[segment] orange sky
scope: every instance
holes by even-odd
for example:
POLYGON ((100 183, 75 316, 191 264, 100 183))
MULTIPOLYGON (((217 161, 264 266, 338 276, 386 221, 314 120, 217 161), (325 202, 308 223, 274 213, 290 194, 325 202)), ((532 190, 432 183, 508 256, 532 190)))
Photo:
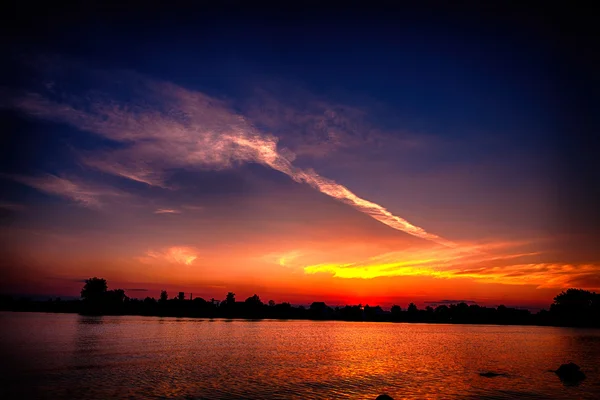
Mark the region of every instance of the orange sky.
MULTIPOLYGON (((48 225, 37 229, 13 227, 2 232, 7 262, 3 272, 8 272, 3 289, 11 288, 13 292, 76 296, 85 278, 95 276, 106 277, 111 288, 126 288, 131 297, 156 296, 164 288, 174 295, 181 290, 205 298, 224 298, 227 291, 234 291, 241 300, 257 292, 264 300, 287 301, 301 305, 319 299, 335 305, 363 303, 384 305, 416 303, 420 306, 443 300, 466 300, 491 305, 502 304, 544 308, 563 287, 586 286, 585 277, 598 273, 598 265, 592 264, 561 262, 560 255, 552 251, 552 240, 540 238, 513 240, 459 241, 452 247, 415 237, 393 229, 345 205, 313 192, 303 185, 293 183, 283 195, 240 199, 245 208, 237 208, 235 204, 180 208, 175 212, 156 212, 153 208, 122 205, 122 210, 90 210, 79 207, 71 220, 63 210, 60 225, 52 218, 48 225), (297 209, 298 202, 307 206, 297 209), (267 206, 270 200, 278 203, 267 206)), ((30 212, 34 220, 47 218, 58 205, 41 204, 30 212)))
MULTIPOLYGON (((92 97, 94 93, 57 97, 55 85, 15 96, 10 108, 24 131, 34 138, 43 137, 54 150, 24 150, 20 158, 35 166, 1 173, 0 179, 9 196, 0 200, 2 275, 0 291, 17 294, 77 296, 84 279, 94 276, 107 278, 110 288, 124 288, 131 297, 157 296, 160 290, 191 292, 198 297, 223 299, 229 290, 242 299, 256 293, 266 300, 306 303, 321 300, 336 305, 354 303, 404 306, 412 300, 420 306, 451 300, 473 301, 489 305, 547 306, 558 292, 569 287, 600 288, 600 264, 590 231, 568 232, 562 219, 564 211, 551 195, 556 188, 547 177, 544 158, 533 158, 531 153, 472 160, 463 148, 474 143, 482 147, 508 146, 500 136, 472 136, 457 138, 378 127, 365 121, 366 110, 316 100, 304 92, 297 95, 313 108, 299 112, 269 96, 259 99, 265 104, 277 103, 281 110, 262 112, 253 108, 240 115, 226 102, 174 84, 126 75, 134 97, 128 103, 92 97), (293 136, 273 134, 291 125, 293 136), (448 154, 461 156, 450 164, 441 162, 448 154), (312 135, 296 133, 299 124, 312 135)), ((100 77, 84 70, 83 77, 100 77)))

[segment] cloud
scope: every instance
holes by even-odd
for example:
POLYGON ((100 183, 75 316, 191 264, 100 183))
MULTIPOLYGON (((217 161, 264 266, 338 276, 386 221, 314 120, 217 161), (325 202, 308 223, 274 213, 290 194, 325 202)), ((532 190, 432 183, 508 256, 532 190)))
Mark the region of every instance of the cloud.
MULTIPOLYGON (((129 90, 133 98, 140 101, 120 102, 116 99, 98 95, 90 101, 85 100, 92 94, 62 96, 60 101, 35 93, 14 97, 13 106, 33 116, 68 123, 82 130, 93 132, 121 144, 120 149, 85 155, 82 161, 90 167, 150 185, 168 188, 168 170, 180 168, 192 169, 196 168, 219 169, 230 168, 238 163, 258 163, 284 173, 296 182, 305 183, 324 194, 347 204, 394 229, 447 246, 455 246, 452 242, 412 224, 378 204, 360 197, 344 186, 309 169, 298 168, 292 164, 294 157, 291 151, 277 147, 280 138, 261 132, 245 118, 231 110, 225 103, 198 92, 190 91, 169 83, 152 81, 128 72, 125 77, 136 84, 118 86, 121 92, 129 90)), ((70 196, 79 202, 91 206, 99 204, 95 195, 72 188, 51 189, 44 185, 48 190, 70 196)), ((335 111, 326 110, 324 115, 340 124, 346 124, 335 111)))
POLYGON ((147 164, 141 159, 135 157, 147 156, 138 151, 137 155, 127 150, 117 150, 112 153, 100 153, 88 154, 80 160, 87 166, 107 173, 142 183, 153 186, 168 188, 164 181, 164 174, 157 168, 147 164))
POLYGON ((141 288, 127 288, 129 289, 124 289, 125 291, 134 292, 147 292, 148 290, 149 289, 141 288))
POLYGON ((3 209, 11 211, 20 211, 26 208, 25 207, 25 206, 21 204, 4 202, 0 202, 0 209, 3 209))
POLYGON ((277 253, 273 253, 267 254, 261 257, 264 260, 270 263, 274 263, 284 267, 290 267, 293 263, 295 265, 294 261, 305 254, 299 250, 293 250, 287 252, 277 253))
POLYGON ((203 211, 205 208, 203 206, 193 205, 184 205, 181 207, 188 210, 197 211, 203 211))
POLYGON ((180 214, 181 212, 181 211, 173 209, 164 209, 160 208, 162 209, 156 209, 154 212, 154 214, 180 214))
POLYGON ((539 288, 565 288, 571 286, 578 286, 590 289, 595 289, 599 287, 600 282, 591 280, 584 279, 590 276, 597 276, 600 272, 600 265, 596 264, 571 264, 549 263, 537 263, 535 264, 518 264, 484 268, 451 271, 455 276, 468 277, 483 282, 495 282, 507 284, 522 285, 533 285, 539 288))
POLYGON ((452 247, 442 246, 419 248, 408 248, 401 251, 394 251, 374 256, 362 261, 349 263, 328 263, 305 266, 304 271, 309 274, 322 273, 329 273, 336 277, 369 279, 388 276, 410 276, 425 275, 439 277, 448 277, 454 274, 459 275, 461 270, 466 266, 473 265, 478 266, 484 263, 497 263, 512 259, 525 259, 541 254, 537 252, 518 251, 525 244, 521 242, 498 242, 493 244, 464 244, 452 247))
MULTIPOLYGON (((367 149, 393 148, 397 153, 406 150, 411 150, 423 144, 423 134, 418 138, 405 132, 396 132, 392 135, 377 128, 369 119, 376 114, 373 105, 378 109, 383 106, 374 99, 368 99, 372 107, 366 109, 332 101, 316 95, 303 88, 302 85, 293 85, 286 81, 261 82, 260 87, 254 90, 254 96, 242 106, 243 113, 251 123, 280 137, 280 145, 291 150, 295 157, 320 158, 329 156, 333 153, 358 149, 363 153, 367 149)), ((347 93, 344 98, 348 98, 347 93)))
POLYGON ((318 98, 304 89, 278 81, 276 85, 266 84, 255 90, 255 96, 243 107, 244 113, 252 123, 270 132, 274 132, 282 138, 282 145, 292 150, 295 156, 324 157, 341 148, 351 148, 369 143, 373 138, 373 128, 364 123, 365 112, 358 108, 345 105, 330 103, 318 98))
POLYGON ((103 203, 103 199, 110 197, 122 197, 126 194, 111 188, 97 186, 71 179, 65 178, 50 174, 35 176, 11 175, 3 175, 6 177, 20 183, 31 187, 45 193, 65 198, 73 201, 82 206, 90 208, 101 208, 103 203))
POLYGON ((198 257, 197 250, 191 247, 179 246, 175 246, 156 251, 157 250, 151 250, 147 252, 145 256, 136 258, 140 261, 146 263, 152 263, 159 261, 170 263, 180 264, 189 266, 193 264, 198 257))
POLYGON ((600 290, 600 268, 592 268, 589 273, 579 273, 574 275, 569 278, 569 286, 576 287, 581 287, 592 288, 600 290))
POLYGON ((585 264, 578 264, 543 262, 532 262, 534 258, 540 256, 540 252, 517 252, 518 242, 492 245, 484 245, 460 246, 456 248, 440 247, 432 249, 409 249, 399 252, 392 252, 372 257, 359 262, 349 263, 326 263, 309 265, 302 268, 306 274, 329 274, 336 278, 349 279, 370 279, 382 277, 415 276, 425 276, 443 279, 464 278, 484 283, 496 283, 514 285, 530 285, 540 288, 564 288, 573 286, 594 289, 600 288, 600 280, 594 278, 600 275, 600 264, 589 263, 585 264))

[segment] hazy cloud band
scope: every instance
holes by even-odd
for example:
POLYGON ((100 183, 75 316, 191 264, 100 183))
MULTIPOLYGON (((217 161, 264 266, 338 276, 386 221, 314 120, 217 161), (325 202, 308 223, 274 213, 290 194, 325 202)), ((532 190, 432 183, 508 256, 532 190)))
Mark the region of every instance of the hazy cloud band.
MULTIPOLYGON (((166 170, 170 168, 183 168, 198 167, 210 169, 221 169, 231 167, 234 163, 253 162, 262 164, 287 175, 295 181, 307 184, 326 195, 350 205, 359 211, 392 228, 420 238, 450 246, 454 243, 429 232, 392 213, 382 206, 358 196, 346 187, 311 170, 298 168, 292 164, 295 155, 287 149, 278 149, 278 138, 260 132, 241 116, 232 111, 226 104, 201 93, 187 90, 172 84, 145 80, 128 74, 130 85, 140 85, 130 88, 143 103, 152 106, 141 106, 133 102, 118 102, 103 96, 91 96, 92 100, 81 100, 91 95, 76 97, 56 92, 55 84, 47 95, 31 94, 15 98, 13 102, 14 107, 33 116, 67 123, 81 130, 89 131, 123 144, 122 148, 101 153, 84 154, 82 161, 90 167, 150 185, 168 188, 166 170)), ((96 204, 97 200, 89 193, 77 193, 76 200, 85 205, 96 204)), ((60 187, 53 185, 51 192, 55 193, 60 187)))

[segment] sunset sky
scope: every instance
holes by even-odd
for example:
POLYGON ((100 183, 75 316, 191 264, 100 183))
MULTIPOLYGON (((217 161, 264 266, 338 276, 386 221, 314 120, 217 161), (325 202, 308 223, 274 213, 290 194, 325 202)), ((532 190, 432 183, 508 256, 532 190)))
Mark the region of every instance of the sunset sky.
POLYGON ((92 276, 107 278, 110 288, 123 288, 130 297, 158 296, 160 289, 220 300, 231 290, 242 300, 256 292, 262 299, 304 304, 317 300, 333 304, 424 305, 463 300, 489 305, 547 306, 558 292, 571 286, 600 291, 599 186, 597 147, 597 114, 589 103, 593 73, 584 44, 575 49, 568 36, 542 17, 526 19, 480 13, 430 14, 416 9, 397 15, 351 8, 308 13, 244 8, 237 5, 191 12, 184 22, 164 10, 121 10, 119 15, 93 13, 82 7, 36 16, 12 32, 14 40, 3 50, 7 58, 0 81, 0 293, 37 296, 78 296, 83 280, 92 276))

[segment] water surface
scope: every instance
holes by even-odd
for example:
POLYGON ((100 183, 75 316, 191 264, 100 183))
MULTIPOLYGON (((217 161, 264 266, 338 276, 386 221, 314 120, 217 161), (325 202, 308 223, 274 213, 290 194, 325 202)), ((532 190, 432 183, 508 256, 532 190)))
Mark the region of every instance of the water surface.
POLYGON ((0 376, 0 398, 75 398, 96 399, 119 398, 254 399, 374 399, 378 394, 387 393, 396 399, 408 398, 471 399, 545 398, 550 399, 600 399, 600 330, 545 327, 335 322, 322 321, 274 321, 212 320, 125 316, 119 317, 87 317, 71 314, 0 313, 0 331, 2 370, 0 376), (550 370, 567 361, 578 363, 588 376, 579 386, 566 386, 550 370), (491 378, 481 377, 479 373, 490 371, 507 375, 491 378))

